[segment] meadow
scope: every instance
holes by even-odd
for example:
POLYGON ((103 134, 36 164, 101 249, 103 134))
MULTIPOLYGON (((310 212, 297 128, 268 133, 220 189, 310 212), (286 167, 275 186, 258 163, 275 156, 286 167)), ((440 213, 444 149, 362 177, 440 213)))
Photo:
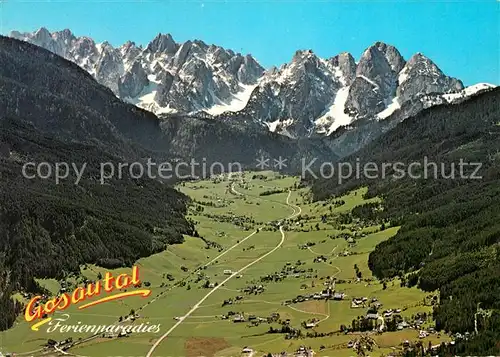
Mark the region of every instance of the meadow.
MULTIPOLYGON (((351 298, 358 297, 375 298, 386 309, 401 309, 401 317, 410 320, 417 313, 430 313, 432 309, 422 303, 430 295, 415 288, 401 287, 398 279, 383 283, 374 279, 367 264, 369 254, 377 244, 396 234, 400 227, 391 227, 381 230, 380 225, 365 225, 360 223, 340 224, 334 218, 368 202, 381 202, 377 197, 366 201, 363 196, 367 189, 360 189, 328 201, 310 202, 308 188, 299 188, 298 178, 281 176, 275 172, 249 173, 230 179, 226 177, 183 183, 177 188, 194 200, 188 217, 195 222, 200 237, 186 237, 183 244, 169 246, 162 252, 138 261, 141 283, 153 292, 148 298, 132 297, 101 304, 81 311, 75 305, 64 311, 70 318, 67 323, 105 325, 114 324, 132 313, 138 317, 130 324, 160 325, 160 333, 140 333, 108 338, 86 334, 47 332, 48 324, 35 333, 21 315, 13 328, 0 334, 0 351, 33 356, 60 355, 43 347, 49 339, 60 341, 70 337, 77 342, 66 353, 78 356, 146 356, 160 336, 171 328, 177 326, 152 352, 152 356, 227 356, 240 356, 244 347, 252 348, 257 355, 286 351, 292 353, 301 346, 309 346, 320 356, 353 356, 357 354, 348 344, 360 337, 361 333, 344 333, 340 331, 341 325, 349 326, 353 320, 366 314, 366 308, 351 308, 351 298), (320 299, 284 304, 300 295, 318 293, 333 282, 336 292, 345 293, 344 299, 339 301, 320 299), (286 326, 303 331, 302 338, 288 338, 282 333, 269 333, 270 327, 279 328, 286 321, 286 326), (222 284, 228 277, 227 271, 236 272, 276 248, 273 252, 222 284), (211 289, 215 289, 193 313, 178 323, 211 289), (293 272, 278 281, 262 279, 288 270, 293 272), (320 322, 307 330, 302 324, 313 319, 320 322), (233 317, 240 313, 246 322, 233 322, 233 317), (307 332, 326 335, 322 337, 304 337, 307 332), (354 242, 344 238, 345 234, 356 235, 354 242), (249 321, 252 316, 263 320, 256 324, 249 321), (283 225, 284 239, 280 233, 278 221, 283 225), (225 299, 232 303, 223 305, 225 299)), ((418 341, 418 329, 405 329, 400 331, 368 334, 375 344, 370 356, 382 356, 401 349, 404 340, 418 341)), ((67 277, 66 282, 74 288, 86 279, 95 280, 105 275, 106 270, 89 264, 81 268, 80 275, 67 277)), ((52 279, 38 281, 54 295, 58 294, 62 283, 52 279)), ((435 334, 420 340, 425 345, 439 343, 447 337, 435 334)), ((112 274, 130 273, 130 267, 112 270, 112 274)), ((27 300, 17 293, 17 298, 27 300)), ((63 314, 59 311, 54 318, 63 314)))

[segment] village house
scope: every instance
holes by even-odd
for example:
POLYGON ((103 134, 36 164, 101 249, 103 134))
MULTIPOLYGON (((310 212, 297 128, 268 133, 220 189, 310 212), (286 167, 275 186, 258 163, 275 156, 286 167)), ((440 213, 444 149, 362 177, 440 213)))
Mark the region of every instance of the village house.
POLYGON ((321 294, 321 298, 329 298, 333 295, 332 294, 330 290, 325 290, 327 291, 323 291, 321 294))
POLYGON ((248 347, 244 347, 242 350, 242 353, 245 354, 251 354, 253 353, 253 349, 248 347))
POLYGON ((419 332, 419 338, 422 338, 420 339, 427 337, 428 335, 428 333, 426 331, 422 330, 419 332))
POLYGON ((242 315, 238 314, 234 316, 233 321, 234 322, 236 323, 241 322, 245 322, 245 318, 242 315))
POLYGON ((307 322, 305 325, 305 326, 307 329, 316 327, 316 323, 314 322, 307 322))
POLYGON ((307 348, 303 346, 302 346, 298 348, 294 355, 296 357, 313 357, 315 353, 311 348, 307 348))
POLYGON ((343 293, 336 293, 333 295, 333 299, 336 300, 343 300, 345 296, 345 294, 343 293))
POLYGON ((358 305, 359 305, 363 304, 364 300, 363 302, 363 298, 360 298, 356 297, 352 299, 352 302, 358 305))

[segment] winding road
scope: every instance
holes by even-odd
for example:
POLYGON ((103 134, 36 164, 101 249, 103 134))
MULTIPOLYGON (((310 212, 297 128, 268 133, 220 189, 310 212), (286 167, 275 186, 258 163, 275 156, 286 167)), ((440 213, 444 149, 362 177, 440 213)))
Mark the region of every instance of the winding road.
MULTIPOLYGON (((178 322, 174 325, 158 339, 147 353, 146 357, 151 357, 160 344, 180 325, 194 312, 196 311, 207 298, 219 289, 227 282, 234 277, 241 274, 244 271, 255 264, 256 264, 279 249, 283 244, 285 240, 285 233, 281 224, 279 230, 281 234, 281 240, 273 249, 251 262, 236 272, 234 272, 227 278, 218 285, 212 289, 195 304, 188 313, 181 317, 178 322)), ((301 212, 301 208, 290 203, 291 191, 289 191, 286 201, 286 205, 292 208, 294 212, 285 219, 290 219, 298 216, 301 212)), ((243 196, 243 194, 239 192, 234 188, 234 184, 231 184, 231 191, 238 195, 243 196)), ((230 250, 243 242, 243 240, 227 250, 224 254, 230 250)), ((250 238, 255 232, 245 238, 244 240, 250 238)), ((216 260, 215 259, 208 263, 207 265, 216 260)))

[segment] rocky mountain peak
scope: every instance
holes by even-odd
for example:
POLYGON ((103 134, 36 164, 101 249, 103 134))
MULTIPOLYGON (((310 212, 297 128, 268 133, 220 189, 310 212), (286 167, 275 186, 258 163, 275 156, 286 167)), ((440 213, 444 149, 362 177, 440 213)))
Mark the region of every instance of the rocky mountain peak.
POLYGON ((67 45, 71 44, 76 38, 73 34, 69 29, 64 29, 64 30, 56 32, 55 31, 52 35, 52 38, 57 41, 60 40, 64 42, 67 45))
POLYGON ((463 83, 458 79, 446 76, 437 66, 433 61, 421 53, 417 53, 413 55, 400 72, 398 78, 399 86, 397 92, 398 97, 400 97, 402 101, 406 101, 417 96, 421 96, 425 94, 434 93, 454 93, 460 91, 464 88, 463 83))
POLYGON ((391 72, 391 67, 384 54, 374 44, 364 51, 359 61, 356 72, 356 76, 363 76, 368 78, 375 79, 380 85, 382 79, 386 74, 391 72))
POLYGON ((238 73, 237 75, 239 80, 245 85, 250 85, 255 84, 256 78, 260 78, 264 72, 264 68, 249 54, 248 54, 243 57, 243 62, 238 69, 238 73))
POLYGON ((75 62, 81 65, 85 69, 90 72, 92 72, 92 63, 97 60, 98 54, 98 50, 95 42, 91 38, 87 37, 79 37, 74 40, 71 46, 68 45, 69 54, 68 52, 64 58, 85 59, 89 60, 85 62, 75 62))
POLYGON ((328 60, 333 67, 337 67, 341 70, 345 83, 345 85, 350 86, 356 75, 356 62, 354 58, 349 52, 343 52, 333 57, 328 60))
POLYGON ((441 71, 433 61, 420 52, 418 52, 415 54, 409 59, 407 67, 410 68, 419 67, 419 69, 424 70, 428 72, 433 72, 437 74, 442 74, 442 72, 441 71))
POLYGON ((158 52, 162 52, 170 54, 176 53, 177 49, 177 45, 170 34, 163 34, 159 33, 148 45, 146 49, 149 52, 157 53, 158 52))
POLYGON ((219 119, 241 120, 245 123, 266 126, 270 130, 293 137, 308 136, 315 132, 330 134, 339 127, 374 120, 380 120, 399 112, 400 116, 413 115, 425 105, 412 105, 415 110, 409 111, 407 103, 423 102, 432 96, 432 103, 441 102, 434 97, 462 92, 463 85, 460 80, 446 76, 429 58, 420 53, 414 54, 407 63, 396 47, 379 41, 367 48, 361 55, 357 64, 351 53, 343 52, 327 59, 320 58, 310 49, 295 51, 289 63, 265 70, 251 54, 243 54, 195 39, 177 44, 170 34, 159 34, 143 48, 130 41, 116 48, 106 42, 97 44, 89 37, 77 37, 67 29, 52 33, 42 28, 32 33, 11 32, 11 36, 43 47, 78 64, 121 98, 136 105, 159 114, 178 112, 191 114, 204 112, 219 119))
POLYGON ((43 42, 47 42, 52 39, 51 34, 45 27, 41 27, 40 29, 35 32, 34 37, 37 41, 43 42))
POLYGON ((306 50, 297 50, 294 54, 293 59, 292 57, 292 62, 295 61, 299 61, 305 59, 305 58, 316 57, 316 56, 312 50, 310 49, 306 50))
POLYGON ((379 112, 384 109, 394 95, 397 75, 393 70, 383 51, 378 48, 387 49, 382 43, 376 43, 365 50, 362 55, 357 66, 356 73, 356 77, 352 83, 345 105, 346 109, 354 118, 371 116, 379 112))
POLYGON ((406 62, 402 56, 397 48, 391 45, 389 45, 379 41, 380 42, 376 42, 374 46, 381 52, 383 53, 392 69, 395 73, 399 73, 404 66, 406 62))

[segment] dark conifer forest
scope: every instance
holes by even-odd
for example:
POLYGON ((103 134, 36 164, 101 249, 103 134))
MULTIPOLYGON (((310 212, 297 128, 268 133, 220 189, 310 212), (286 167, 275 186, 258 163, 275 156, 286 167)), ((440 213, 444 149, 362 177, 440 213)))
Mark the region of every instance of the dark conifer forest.
POLYGON ((114 179, 102 186, 99 181, 99 162, 116 162, 117 159, 91 146, 64 143, 51 136, 41 134, 34 128, 19 118, 0 118, 0 146, 2 150, 0 157, 0 235, 0 300, 0 328, 4 329, 10 327, 21 308, 10 297, 12 291, 39 291, 33 278, 62 278, 65 274, 79 271, 80 264, 93 263, 110 268, 132 265, 137 259, 164 250, 167 244, 183 243, 183 234, 194 234, 194 228, 185 218, 187 197, 163 183, 149 179, 114 179), (55 184, 53 180, 36 178, 27 180, 22 174, 22 165, 26 162, 44 162, 88 163, 87 169, 78 185, 74 184, 75 176, 55 184))

